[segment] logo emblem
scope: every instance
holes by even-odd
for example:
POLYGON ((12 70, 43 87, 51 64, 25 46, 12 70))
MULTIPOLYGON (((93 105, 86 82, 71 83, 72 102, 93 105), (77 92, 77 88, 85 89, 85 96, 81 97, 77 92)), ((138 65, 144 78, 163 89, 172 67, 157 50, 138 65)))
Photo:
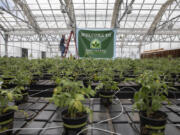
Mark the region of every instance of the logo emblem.
POLYGON ((97 39, 93 39, 95 40, 91 41, 90 46, 91 49, 101 49, 101 42, 97 39))

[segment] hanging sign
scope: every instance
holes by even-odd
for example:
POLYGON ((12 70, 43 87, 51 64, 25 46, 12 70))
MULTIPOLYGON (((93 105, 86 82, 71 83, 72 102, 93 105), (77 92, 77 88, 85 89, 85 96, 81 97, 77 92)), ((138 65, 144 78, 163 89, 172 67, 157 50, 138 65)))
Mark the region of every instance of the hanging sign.
POLYGON ((104 29, 106 30, 94 30, 78 29, 76 39, 78 47, 78 51, 79 57, 85 57, 102 58, 112 58, 116 55, 114 53, 115 45, 115 40, 116 34, 115 36, 115 31, 111 29, 110 30, 104 29))

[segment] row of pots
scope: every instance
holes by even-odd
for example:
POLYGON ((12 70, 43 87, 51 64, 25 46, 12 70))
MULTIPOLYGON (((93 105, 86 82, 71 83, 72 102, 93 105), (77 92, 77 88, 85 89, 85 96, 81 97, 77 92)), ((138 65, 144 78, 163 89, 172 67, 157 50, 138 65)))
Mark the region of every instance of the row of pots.
MULTIPOLYGON (((153 118, 150 118, 146 117, 144 112, 140 112, 140 123, 141 135, 155 135, 153 134, 163 135, 164 133, 167 117, 167 115, 163 112, 159 111, 158 110, 157 115, 161 117, 161 120, 157 120, 153 118)), ((75 119, 71 119, 66 116, 67 112, 66 108, 63 112, 62 110, 62 117, 64 124, 64 129, 65 135, 74 135, 81 131, 87 125, 88 121, 88 115, 86 114, 84 114, 80 117, 75 119)), ((13 127, 14 111, 10 111, 0 116, 0 127, 1 127, 0 131, 6 130, 8 129, 12 129, 13 127)), ((101 99, 101 104, 106 106, 110 106, 112 103, 114 92, 112 91, 107 92, 101 91, 100 91, 99 95, 101 99)), ((24 93, 23 99, 20 101, 16 101, 16 103, 17 105, 27 101, 28 97, 27 93, 24 93)), ((12 131, 11 131, 3 134, 1 135, 11 135, 12 133, 12 131)))

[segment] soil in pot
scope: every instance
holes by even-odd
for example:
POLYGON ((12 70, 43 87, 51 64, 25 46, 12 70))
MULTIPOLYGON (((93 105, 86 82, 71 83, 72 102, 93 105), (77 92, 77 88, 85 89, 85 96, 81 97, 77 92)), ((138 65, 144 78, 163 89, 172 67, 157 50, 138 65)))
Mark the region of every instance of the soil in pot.
POLYGON ((164 130, 165 132, 165 127, 167 119, 167 115, 163 112, 162 111, 158 111, 156 112, 152 115, 149 117, 147 117, 145 112, 140 112, 140 125, 141 135, 165 135, 164 130))
MULTIPOLYGON (((76 118, 71 118, 69 117, 67 109, 66 108, 63 112, 62 110, 62 117, 64 129, 64 131, 63 135, 75 135, 79 132, 84 128, 87 126, 88 116, 86 113, 79 113, 79 116, 76 118)), ((85 135, 87 133, 81 133, 83 134, 79 134, 81 135, 85 135)))
MULTIPOLYGON (((0 115, 0 132, 6 131, 6 130, 14 128, 13 127, 14 113, 14 111, 10 111, 4 114, 0 115)), ((7 131, 9 132, 0 133, 0 135, 12 135, 12 131, 7 131)))
POLYGON ((105 106, 110 106, 112 103, 114 92, 115 91, 105 91, 101 90, 99 93, 100 101, 101 104, 105 106))

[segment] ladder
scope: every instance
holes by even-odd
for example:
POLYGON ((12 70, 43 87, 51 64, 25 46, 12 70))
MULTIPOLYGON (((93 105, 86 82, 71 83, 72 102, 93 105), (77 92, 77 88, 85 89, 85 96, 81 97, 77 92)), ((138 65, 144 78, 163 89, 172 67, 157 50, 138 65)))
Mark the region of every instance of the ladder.
POLYGON ((71 31, 66 45, 65 52, 63 57, 65 58, 67 54, 69 47, 72 35, 73 35, 74 39, 76 52, 76 56, 78 56, 77 48, 76 43, 76 39, 73 31, 71 31))

